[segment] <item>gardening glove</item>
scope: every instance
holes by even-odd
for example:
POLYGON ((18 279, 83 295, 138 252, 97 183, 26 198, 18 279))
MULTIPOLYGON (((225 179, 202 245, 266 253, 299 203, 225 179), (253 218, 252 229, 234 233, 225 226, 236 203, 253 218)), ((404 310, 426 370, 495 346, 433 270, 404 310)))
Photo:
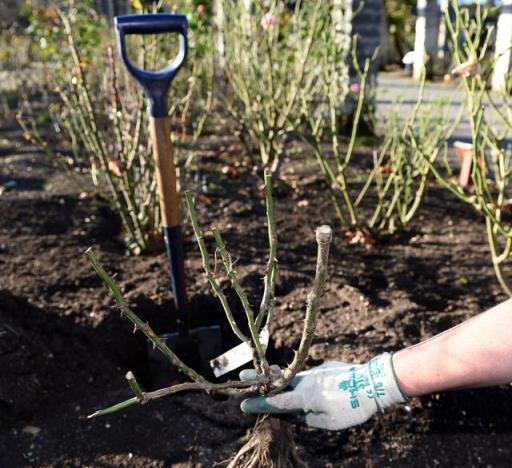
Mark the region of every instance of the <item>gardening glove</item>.
MULTIPOLYGON (((367 363, 362 365, 337 362, 328 362, 310 370, 298 373, 291 383, 291 390, 273 396, 265 397, 261 396, 244 400, 241 404, 242 411, 246 413, 297 413, 302 414, 307 424, 312 427, 331 430, 340 430, 363 423, 378 411, 382 412, 392 404, 405 402, 408 398, 401 390, 395 376, 390 353, 384 353, 372 359, 367 363)), ((253 370, 241 371, 240 378, 243 380, 256 377, 253 370)))

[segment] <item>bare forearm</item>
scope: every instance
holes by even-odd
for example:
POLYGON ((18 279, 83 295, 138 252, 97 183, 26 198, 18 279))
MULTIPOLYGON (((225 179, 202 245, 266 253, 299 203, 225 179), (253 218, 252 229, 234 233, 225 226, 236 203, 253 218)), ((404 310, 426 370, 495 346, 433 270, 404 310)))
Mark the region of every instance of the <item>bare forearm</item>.
POLYGON ((512 382, 512 298, 479 315, 430 339, 400 351, 393 355, 393 363, 398 381, 403 391, 411 397, 451 389, 490 386, 512 382))

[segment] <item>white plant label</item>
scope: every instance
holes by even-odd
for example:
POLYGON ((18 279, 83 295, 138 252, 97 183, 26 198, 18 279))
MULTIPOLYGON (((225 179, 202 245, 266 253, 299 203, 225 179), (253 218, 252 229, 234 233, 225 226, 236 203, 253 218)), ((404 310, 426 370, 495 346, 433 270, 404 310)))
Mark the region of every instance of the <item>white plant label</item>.
MULTIPOLYGON (((251 347, 246 343, 242 343, 227 351, 209 362, 213 370, 214 374, 217 378, 225 374, 242 366, 253 359, 251 347)), ((264 347, 267 347, 269 340, 269 334, 268 329, 264 328, 260 334, 260 341, 264 347)))

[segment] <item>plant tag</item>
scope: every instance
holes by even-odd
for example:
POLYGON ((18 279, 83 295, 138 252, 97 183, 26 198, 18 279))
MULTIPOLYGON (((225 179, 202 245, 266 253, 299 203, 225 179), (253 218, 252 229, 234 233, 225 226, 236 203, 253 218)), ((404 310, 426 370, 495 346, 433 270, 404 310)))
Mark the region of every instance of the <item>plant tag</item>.
MULTIPOLYGON (((241 343, 241 344, 231 349, 210 361, 210 364, 213 370, 214 374, 217 378, 229 372, 242 366, 253 359, 251 347, 246 343, 241 343)), ((267 347, 269 340, 269 333, 267 328, 264 328, 260 334, 260 340, 263 346, 267 347)))

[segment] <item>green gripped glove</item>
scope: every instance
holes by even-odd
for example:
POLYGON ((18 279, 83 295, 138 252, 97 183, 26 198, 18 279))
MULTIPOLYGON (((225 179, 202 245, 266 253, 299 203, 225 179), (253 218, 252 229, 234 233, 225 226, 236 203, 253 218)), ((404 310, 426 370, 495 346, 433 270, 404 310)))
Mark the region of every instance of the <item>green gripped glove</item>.
MULTIPOLYGON (((391 405, 407 401, 408 397, 401 391, 395 376, 390 353, 384 353, 372 359, 367 363, 362 365, 337 362, 328 362, 310 370, 299 373, 292 381, 291 390, 269 397, 260 396, 242 401, 241 408, 244 413, 296 413, 305 415, 305 421, 309 426, 329 430, 340 430, 363 423, 377 412, 382 412, 391 405)), ((255 378, 254 370, 245 370, 240 373, 241 380, 255 378)))

